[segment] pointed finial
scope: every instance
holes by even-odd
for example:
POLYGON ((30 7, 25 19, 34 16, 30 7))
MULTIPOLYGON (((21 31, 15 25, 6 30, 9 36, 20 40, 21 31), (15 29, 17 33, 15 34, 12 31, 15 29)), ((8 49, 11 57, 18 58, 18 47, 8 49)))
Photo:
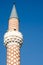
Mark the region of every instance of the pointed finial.
POLYGON ((11 12, 10 18, 18 18, 17 11, 16 10, 15 1, 11 12))
POLYGON ((13 4, 15 5, 15 1, 13 4))

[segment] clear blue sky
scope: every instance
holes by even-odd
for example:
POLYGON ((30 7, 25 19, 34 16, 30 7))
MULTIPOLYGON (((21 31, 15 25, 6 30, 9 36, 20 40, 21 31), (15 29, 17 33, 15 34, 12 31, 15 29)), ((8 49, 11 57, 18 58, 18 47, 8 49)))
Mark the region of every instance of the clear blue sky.
POLYGON ((21 65, 43 65, 43 0, 6 0, 0 0, 0 65, 6 65, 6 47, 4 45, 3 39, 4 33, 7 31, 8 27, 8 22, 10 15, 12 9, 13 3, 15 1, 16 5, 17 12, 20 20, 20 30, 22 33, 24 37, 24 41, 22 46, 21 49, 21 65))

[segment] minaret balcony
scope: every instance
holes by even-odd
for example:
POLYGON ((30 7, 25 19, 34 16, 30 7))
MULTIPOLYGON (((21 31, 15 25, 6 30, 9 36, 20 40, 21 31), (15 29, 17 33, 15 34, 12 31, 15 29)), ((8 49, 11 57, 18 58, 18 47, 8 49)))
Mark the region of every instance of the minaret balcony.
POLYGON ((20 48, 23 42, 23 37, 21 33, 17 31, 9 31, 5 33, 4 38, 4 42, 6 46, 9 45, 16 44, 20 46, 20 48))

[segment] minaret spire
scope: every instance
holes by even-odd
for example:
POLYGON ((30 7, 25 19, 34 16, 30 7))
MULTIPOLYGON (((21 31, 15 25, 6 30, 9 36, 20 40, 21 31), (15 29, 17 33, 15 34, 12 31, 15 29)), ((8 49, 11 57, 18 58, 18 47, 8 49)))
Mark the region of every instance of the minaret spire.
POLYGON ((18 18, 18 17, 15 4, 14 3, 11 13, 10 18, 18 18))

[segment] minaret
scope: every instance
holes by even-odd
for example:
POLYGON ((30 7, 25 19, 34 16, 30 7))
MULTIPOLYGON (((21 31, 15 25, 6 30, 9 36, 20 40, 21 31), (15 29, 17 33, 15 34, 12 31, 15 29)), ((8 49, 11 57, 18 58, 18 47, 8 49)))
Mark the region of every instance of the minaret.
POLYGON ((19 31, 19 24, 18 15, 17 14, 15 5, 13 5, 12 11, 9 19, 8 30, 5 34, 4 37, 4 41, 7 51, 7 58, 6 62, 7 60, 7 65, 20 65, 20 49, 23 42, 23 37, 21 33, 19 31))

